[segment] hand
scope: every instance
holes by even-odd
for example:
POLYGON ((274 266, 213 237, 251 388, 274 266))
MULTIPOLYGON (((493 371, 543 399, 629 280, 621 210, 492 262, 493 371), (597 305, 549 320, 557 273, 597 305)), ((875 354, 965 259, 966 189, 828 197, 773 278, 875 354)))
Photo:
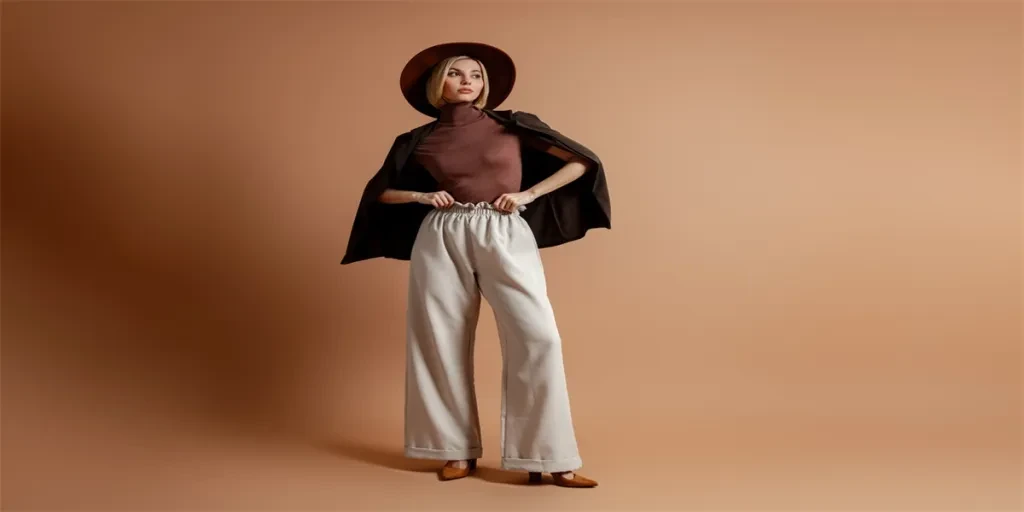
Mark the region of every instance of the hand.
POLYGON ((437 208, 446 208, 452 206, 455 202, 454 198, 446 191, 436 191, 438 192, 424 193, 420 193, 417 197, 417 202, 422 204, 431 205, 437 208))
POLYGON ((496 208, 503 211, 512 212, 517 210, 519 206, 528 204, 534 201, 536 197, 534 193, 530 191, 522 191, 522 192, 502 194, 493 204, 496 208))

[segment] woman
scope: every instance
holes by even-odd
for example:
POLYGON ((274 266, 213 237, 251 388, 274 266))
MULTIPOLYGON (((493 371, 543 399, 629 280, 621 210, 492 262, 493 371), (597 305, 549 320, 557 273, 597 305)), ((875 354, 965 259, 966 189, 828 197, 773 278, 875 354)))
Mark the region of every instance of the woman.
POLYGON ((574 472, 582 465, 575 438, 562 359, 561 342, 547 290, 539 249, 579 239, 592 227, 610 228, 610 207, 601 162, 590 150, 559 133, 529 113, 492 110, 510 94, 516 73, 512 61, 502 50, 479 43, 448 43, 427 48, 408 61, 400 81, 408 103, 436 120, 398 137, 381 169, 366 186, 343 264, 379 256, 410 261, 408 301, 405 452, 408 457, 447 460, 439 475, 444 481, 469 476, 482 452, 473 378, 473 349, 481 296, 485 297, 495 313, 503 355, 501 468, 530 472, 529 482, 540 482, 542 472, 550 472, 555 484, 566 487, 594 487, 598 483, 574 472))

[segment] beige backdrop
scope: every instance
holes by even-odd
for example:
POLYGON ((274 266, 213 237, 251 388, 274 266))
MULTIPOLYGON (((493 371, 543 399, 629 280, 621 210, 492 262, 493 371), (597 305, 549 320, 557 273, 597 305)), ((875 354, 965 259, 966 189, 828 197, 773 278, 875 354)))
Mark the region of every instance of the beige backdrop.
POLYGON ((818 510, 1009 510, 1021 507, 1021 5, 1015 2, 703 3, 658 4, 80 3, 4 3, 2 9, 3 288, 2 433, 3 509, 113 509, 818 510), (525 476, 497 470, 500 354, 489 308, 479 325, 478 386, 486 446, 480 478, 438 483, 431 463, 401 458, 406 263, 381 259, 340 267, 360 193, 398 133, 428 121, 403 102, 396 82, 405 59, 426 46, 449 40, 479 40, 505 48, 518 63, 518 85, 502 107, 530 111, 597 152, 606 164, 613 207, 613 230, 591 231, 582 241, 542 251, 563 342, 572 404, 586 474, 602 483, 592 491, 518 486, 525 476))

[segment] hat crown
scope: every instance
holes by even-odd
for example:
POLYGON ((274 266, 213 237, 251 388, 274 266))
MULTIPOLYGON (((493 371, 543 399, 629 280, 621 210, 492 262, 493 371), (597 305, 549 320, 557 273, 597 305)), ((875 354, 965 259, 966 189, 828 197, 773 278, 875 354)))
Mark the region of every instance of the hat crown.
POLYGON ((432 46, 420 51, 407 62, 400 76, 400 86, 406 99, 415 109, 428 116, 437 118, 440 114, 439 110, 428 102, 426 91, 426 86, 434 67, 448 57, 465 55, 481 61, 487 70, 489 88, 487 102, 484 108, 493 109, 502 103, 510 94, 514 84, 516 75, 514 63, 509 55, 496 47, 484 43, 472 42, 450 42, 432 46))

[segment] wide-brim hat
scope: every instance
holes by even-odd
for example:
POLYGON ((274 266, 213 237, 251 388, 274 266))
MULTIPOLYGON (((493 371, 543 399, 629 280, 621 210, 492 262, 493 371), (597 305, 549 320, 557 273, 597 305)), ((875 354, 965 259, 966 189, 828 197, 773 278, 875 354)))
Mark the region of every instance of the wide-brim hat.
POLYGON ((428 116, 437 118, 441 112, 429 103, 426 93, 426 85, 434 66, 448 57, 463 55, 474 58, 482 62, 487 71, 489 91, 485 108, 494 109, 508 97, 512 90, 515 80, 515 65, 510 56, 496 47, 482 43, 472 42, 451 42, 432 46, 421 51, 411 58, 403 69, 400 78, 400 86, 406 99, 415 109, 428 116))

